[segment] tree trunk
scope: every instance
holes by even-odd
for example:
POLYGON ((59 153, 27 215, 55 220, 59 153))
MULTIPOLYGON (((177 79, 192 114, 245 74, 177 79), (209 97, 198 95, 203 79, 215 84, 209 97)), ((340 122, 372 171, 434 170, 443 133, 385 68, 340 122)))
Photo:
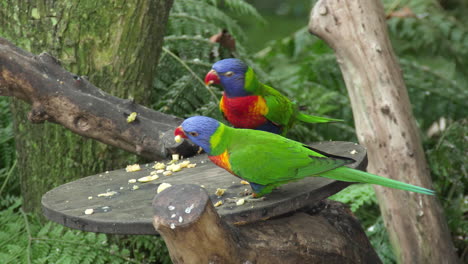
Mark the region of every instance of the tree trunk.
POLYGON ((156 195, 152 203, 154 211, 153 226, 164 239, 174 263, 253 263, 262 264, 317 263, 339 264, 346 263, 368 263, 377 264, 381 263, 359 223, 348 209, 342 203, 326 200, 313 204, 307 209, 303 209, 270 219, 237 226, 230 225, 218 215, 205 189, 197 185, 187 184, 173 186, 156 195))
MULTIPOLYGON (((423 151, 418 129, 411 111, 411 106, 403 78, 388 37, 383 7, 381 1, 365 0, 353 1, 323 0, 316 3, 312 11, 309 27, 310 32, 324 39, 335 51, 351 100, 357 133, 360 143, 367 147, 369 160, 369 172, 420 186, 431 187, 431 180, 423 151)), ((400 263, 457 263, 454 247, 451 240, 450 233, 437 197, 402 191, 389 188, 375 187, 381 210, 396 254, 400 263)))
MULTIPOLYGON (((12 40, 19 46, 34 53, 47 51, 60 60, 68 70, 77 74, 87 76, 90 81, 113 95, 125 98, 133 98, 139 103, 147 105, 160 54, 167 19, 173 0, 167 0, 130 2, 121 0, 111 1, 35 0, 31 1, 8 1, 0 6, 0 35, 12 40)), ((40 211, 40 196, 53 187, 83 176, 121 166, 136 160, 136 156, 130 155, 121 150, 75 135, 63 128, 52 124, 37 126, 30 124, 26 117, 30 107, 17 100, 12 104, 15 122, 15 138, 17 146, 19 172, 21 181, 24 208, 28 211, 40 211)))

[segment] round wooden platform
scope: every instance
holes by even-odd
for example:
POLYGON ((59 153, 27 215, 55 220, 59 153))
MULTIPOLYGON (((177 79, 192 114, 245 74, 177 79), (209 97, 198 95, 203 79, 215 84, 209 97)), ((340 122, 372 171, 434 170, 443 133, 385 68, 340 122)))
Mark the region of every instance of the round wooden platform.
MULTIPOLYGON (((142 171, 132 172, 127 172, 123 169, 86 177, 60 186, 46 193, 42 198, 43 213, 49 219, 65 226, 86 231, 116 234, 157 234, 152 225, 153 212, 151 204, 157 188, 163 182, 173 184, 196 184, 204 186, 213 203, 223 200, 224 204, 216 208, 218 213, 225 221, 236 224, 248 223, 273 217, 293 211, 314 203, 332 195, 350 185, 350 183, 336 181, 324 178, 311 177, 295 182, 284 185, 267 195, 264 201, 248 203, 238 206, 234 203, 227 203, 225 198, 241 197, 245 189, 250 190, 250 186, 241 184, 239 179, 211 163, 205 154, 188 159, 198 165, 194 168, 186 168, 169 176, 160 175, 159 179, 146 183, 129 183, 129 179, 136 179, 149 175, 154 163, 142 165, 142 171), (214 194, 217 188, 227 189, 223 196, 219 197, 214 194), (109 197, 98 197, 99 194, 113 191, 117 193, 109 197), (93 213, 88 215, 84 213, 88 209, 93 209, 93 213), (139 189, 133 189, 135 184, 139 189)), ((365 169, 367 162, 366 150, 358 144, 347 142, 334 142, 330 141, 311 144, 316 149, 335 155, 349 157, 357 161, 349 166, 360 169, 365 169)))

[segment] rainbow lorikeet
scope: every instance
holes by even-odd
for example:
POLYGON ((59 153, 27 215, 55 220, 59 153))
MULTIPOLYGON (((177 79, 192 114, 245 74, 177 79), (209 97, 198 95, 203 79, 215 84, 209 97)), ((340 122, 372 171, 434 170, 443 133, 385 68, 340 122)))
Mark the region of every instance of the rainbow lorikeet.
POLYGON ((204 149, 211 161, 233 174, 249 182, 253 191, 253 197, 260 197, 271 192, 276 187, 289 182, 312 176, 324 177, 347 182, 357 182, 375 184, 398 189, 432 195, 435 191, 349 168, 342 165, 355 162, 351 159, 329 155, 300 143, 275 134, 249 129, 238 129, 229 127, 212 118, 201 116, 196 116, 187 119, 175 130, 176 142, 181 138, 187 138, 204 149))
POLYGON ((297 120, 309 123, 321 123, 343 120, 307 115, 299 112, 298 106, 275 89, 258 81, 253 69, 238 59, 231 58, 218 61, 213 65, 212 70, 208 72, 205 78, 206 85, 216 84, 222 86, 224 92, 220 102, 220 109, 225 119, 235 127, 240 128, 246 128, 266 131, 278 134, 285 135, 297 120))

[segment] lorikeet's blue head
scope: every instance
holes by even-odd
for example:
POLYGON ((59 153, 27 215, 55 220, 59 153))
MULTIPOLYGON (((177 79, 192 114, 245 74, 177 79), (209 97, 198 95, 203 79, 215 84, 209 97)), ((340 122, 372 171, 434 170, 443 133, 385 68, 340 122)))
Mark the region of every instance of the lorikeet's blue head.
POLYGON ((223 88, 225 92, 228 97, 238 97, 251 95, 244 89, 245 76, 248 66, 238 59, 230 58, 228 59, 224 59, 219 61, 214 64, 211 71, 206 75, 205 80, 206 85, 216 84, 220 84, 223 88))
POLYGON ((216 131, 221 124, 215 119, 203 116, 195 116, 187 119, 174 131, 174 136, 180 136, 183 138, 187 138, 197 145, 203 148, 205 152, 210 153, 211 151, 211 146, 210 141, 211 137, 216 131))

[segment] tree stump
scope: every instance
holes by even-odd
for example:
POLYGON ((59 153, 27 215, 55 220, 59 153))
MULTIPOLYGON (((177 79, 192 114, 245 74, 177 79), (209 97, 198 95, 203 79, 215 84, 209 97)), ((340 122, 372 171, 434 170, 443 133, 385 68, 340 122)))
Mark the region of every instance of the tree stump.
POLYGON ((266 221, 262 221, 239 226, 230 225, 220 218, 213 206, 205 189, 195 185, 184 184, 171 187, 156 195, 153 201, 154 214, 153 223, 155 228, 164 239, 169 250, 173 263, 326 263, 380 263, 379 258, 371 246, 360 224, 348 209, 342 203, 326 200, 307 208, 266 221))

